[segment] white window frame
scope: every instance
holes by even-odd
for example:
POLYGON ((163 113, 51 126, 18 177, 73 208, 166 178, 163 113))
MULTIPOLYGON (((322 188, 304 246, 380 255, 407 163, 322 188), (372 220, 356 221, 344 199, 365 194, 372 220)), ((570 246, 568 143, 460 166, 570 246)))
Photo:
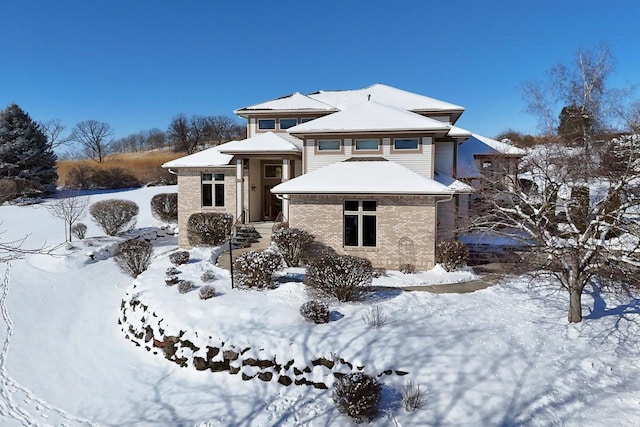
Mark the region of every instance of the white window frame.
POLYGON ((206 172, 201 173, 201 203, 202 207, 224 207, 225 203, 225 195, 224 186, 225 178, 224 173, 206 172), (209 197, 211 201, 211 204, 205 204, 205 185, 208 185, 209 197), (221 200, 216 200, 216 189, 222 186, 222 196, 221 200))
POLYGON ((378 239, 378 202, 374 200, 345 200, 343 204, 343 247, 348 248, 376 248, 378 239), (348 245, 346 241, 346 231, 345 229, 347 216, 356 216, 357 220, 357 245, 348 245), (364 217, 375 217, 375 224, 374 235, 375 241, 373 245, 364 245, 364 217), (358 210, 347 210, 347 202, 358 203, 358 210), (365 203, 375 203, 375 210, 364 210, 363 205, 365 203))

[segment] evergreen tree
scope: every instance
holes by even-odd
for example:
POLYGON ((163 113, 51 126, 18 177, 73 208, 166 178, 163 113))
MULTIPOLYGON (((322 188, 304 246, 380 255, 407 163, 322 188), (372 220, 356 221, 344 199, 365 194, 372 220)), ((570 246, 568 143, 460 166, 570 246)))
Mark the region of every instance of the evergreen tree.
POLYGON ((11 104, 4 110, 0 112, 0 179, 12 181, 16 184, 17 192, 16 196, 25 195, 35 195, 55 188, 58 176, 55 168, 56 156, 46 136, 38 124, 16 104, 11 104))

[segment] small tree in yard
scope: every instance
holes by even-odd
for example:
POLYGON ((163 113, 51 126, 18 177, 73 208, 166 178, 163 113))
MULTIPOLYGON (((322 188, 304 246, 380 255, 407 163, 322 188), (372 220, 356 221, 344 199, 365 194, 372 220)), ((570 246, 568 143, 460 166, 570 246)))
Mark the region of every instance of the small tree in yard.
POLYGON ((336 379, 333 390, 332 397, 339 412, 349 416, 358 423, 371 421, 377 413, 381 395, 382 386, 375 377, 359 372, 344 375, 336 379))
POLYGON ((251 251, 242 254, 235 259, 234 266, 235 277, 238 287, 243 288, 255 288, 260 289, 272 287, 272 275, 281 268, 282 261, 279 255, 272 252, 262 251, 264 252, 251 251))
POLYGON ((462 242, 456 241, 443 241, 436 246, 436 262, 442 266, 445 270, 449 272, 461 270, 463 268, 467 265, 469 258, 469 253, 467 247, 462 242))
POLYGON ((161 221, 173 223, 177 222, 178 216, 178 193, 161 193, 153 196, 151 200, 151 208, 153 216, 161 221))
POLYGON ((222 244, 226 239, 234 218, 230 214, 214 213, 195 213, 190 216, 187 223, 187 232, 189 244, 193 246, 213 246, 222 244))
POLYGON ((338 299, 343 302, 350 301, 360 298, 364 293, 368 291, 373 275, 373 268, 371 262, 367 259, 346 255, 342 255, 330 254, 311 262, 308 266, 306 271, 305 280, 306 285, 319 290, 338 299))
MULTIPOLYGON (((72 241, 72 236, 74 235, 73 228, 75 223, 86 215, 86 210, 89 205, 89 198, 81 196, 73 196, 59 199, 58 199, 45 206, 51 215, 56 218, 63 220, 65 223, 65 240, 72 241)), ((86 225, 84 230, 86 233, 86 225)))
POLYGON ((272 241, 275 245, 278 252, 282 257, 287 266, 292 267, 297 267, 302 257, 307 249, 314 240, 314 236, 304 230, 293 228, 280 228, 272 234, 272 241))
POLYGON ((114 236, 120 232, 135 227, 135 218, 139 211, 138 205, 134 202, 127 200, 111 199, 94 203, 90 207, 90 214, 95 222, 100 226, 105 233, 110 236, 114 236))
POLYGON ((119 244, 114 254, 114 260, 123 271, 133 277, 136 277, 148 268, 153 252, 153 248, 150 242, 131 239, 119 244))

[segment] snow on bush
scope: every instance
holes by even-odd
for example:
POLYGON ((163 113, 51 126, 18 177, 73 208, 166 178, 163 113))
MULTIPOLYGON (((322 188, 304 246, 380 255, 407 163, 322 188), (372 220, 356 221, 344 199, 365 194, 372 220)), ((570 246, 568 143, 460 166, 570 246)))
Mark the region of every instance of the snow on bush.
POLYGON ((299 310, 301 315, 307 322, 319 324, 325 323, 329 323, 329 306, 325 303, 321 301, 317 300, 310 300, 301 305, 299 310))
POLYGON ((307 249, 314 240, 314 236, 308 233, 307 231, 295 228, 280 228, 274 232, 271 239, 275 246, 277 251, 282 257, 288 267, 297 267, 299 264, 302 257, 305 253, 307 249))
POLYGON ((272 275, 281 268, 282 260, 280 256, 272 252, 265 251, 261 252, 251 251, 240 255, 234 262, 234 274, 238 287, 251 288, 268 288, 272 286, 272 275))
POLYGON ((178 283, 178 289, 179 293, 184 294, 188 293, 189 292, 195 288, 193 287, 195 287, 193 282, 189 280, 183 280, 178 283))
POLYGON ((180 280, 178 276, 176 275, 170 275, 166 277, 165 280, 166 285, 171 286, 175 285, 175 284, 180 282, 180 280))
POLYGON ((340 301, 352 301, 358 299, 368 290, 372 280, 373 272, 373 268, 371 263, 368 259, 356 257, 348 255, 336 255, 332 254, 312 261, 308 266, 306 271, 305 280, 306 285, 324 292, 335 297, 340 301))
POLYGON ((87 226, 83 223, 76 223, 71 227, 71 231, 72 235, 78 239, 82 240, 86 236, 87 226))
POLYGON ((211 282, 217 279, 219 277, 211 270, 205 270, 202 274, 200 278, 203 282, 211 282))
POLYGON ((229 214, 217 213, 195 213, 190 216, 187 223, 187 235, 190 246, 216 246, 222 244, 227 237, 233 221, 233 217, 229 214))
POLYGON ((436 263, 441 264, 442 266, 447 272, 458 271, 465 267, 469 259, 469 253, 467 247, 462 242, 456 241, 443 241, 436 246, 436 263))
POLYGON ((177 222, 178 216, 178 197, 177 193, 160 193, 153 196, 151 200, 151 211, 153 216, 161 221, 173 223, 177 222))
POLYGON ((167 267, 166 274, 168 276, 174 276, 180 274, 180 271, 175 267, 169 267, 168 269, 167 267))
POLYGON ((130 230, 135 226, 136 222, 135 218, 139 211, 138 205, 134 202, 129 200, 113 199, 94 202, 90 207, 89 211, 94 220, 108 236, 113 236, 124 230, 130 230))
POLYGON ((172 253, 169 257, 170 261, 170 262, 176 266, 181 265, 188 263, 190 256, 188 251, 180 251, 172 253))
POLYGON ((376 415, 381 396, 381 392, 382 386, 375 377, 359 372, 347 374, 335 380, 332 397, 339 412, 349 416, 358 423, 371 421, 376 415))
POLYGON ((130 239, 119 244, 116 249, 114 255, 114 260, 121 270, 132 277, 136 277, 148 268, 153 252, 153 248, 150 242, 144 241, 139 241, 134 239, 130 239))
POLYGON ((409 380, 403 385, 402 392, 402 400, 405 410, 409 412, 413 412, 421 406, 422 402, 423 393, 419 385, 416 385, 413 380, 409 380))
POLYGON ((209 299, 215 296, 215 289, 213 286, 209 285, 204 285, 206 286, 202 286, 199 290, 199 295, 200 299, 204 300, 209 299))
POLYGON ((381 329, 385 325, 387 321, 387 317, 381 307, 376 305, 376 306, 371 307, 362 315, 362 319, 364 323, 373 329, 381 329))

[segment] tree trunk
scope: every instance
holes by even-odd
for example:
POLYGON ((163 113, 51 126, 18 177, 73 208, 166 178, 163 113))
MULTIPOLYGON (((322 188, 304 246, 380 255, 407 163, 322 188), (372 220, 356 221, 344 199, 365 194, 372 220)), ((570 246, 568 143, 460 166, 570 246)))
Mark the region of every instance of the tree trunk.
POLYGON ((582 287, 572 287, 570 291, 570 300, 568 318, 569 323, 578 323, 582 321, 582 310, 581 303, 582 287))

